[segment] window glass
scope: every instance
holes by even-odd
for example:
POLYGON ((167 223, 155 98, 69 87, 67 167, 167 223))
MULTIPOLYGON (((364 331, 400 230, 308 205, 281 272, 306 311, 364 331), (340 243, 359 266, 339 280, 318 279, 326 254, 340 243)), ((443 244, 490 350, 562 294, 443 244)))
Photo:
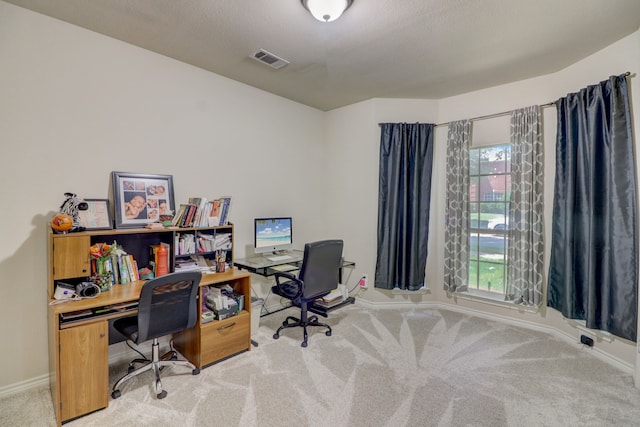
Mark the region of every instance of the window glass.
POLYGON ((510 171, 510 145, 505 145, 470 149, 470 222, 469 241, 470 245, 469 260, 469 289, 501 294, 505 293, 506 276, 508 215, 511 186, 510 171))

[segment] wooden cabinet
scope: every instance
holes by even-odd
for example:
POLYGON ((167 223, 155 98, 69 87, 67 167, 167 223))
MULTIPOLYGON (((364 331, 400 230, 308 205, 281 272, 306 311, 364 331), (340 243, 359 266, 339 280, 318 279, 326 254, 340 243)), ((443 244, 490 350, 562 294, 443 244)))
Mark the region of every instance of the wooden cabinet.
MULTIPOLYGON (((226 263, 231 267, 223 273, 204 273, 200 285, 200 302, 203 297, 203 289, 208 286, 230 285, 238 295, 244 295, 244 308, 236 315, 227 319, 201 324, 201 306, 196 327, 174 335, 175 346, 186 358, 200 368, 251 348, 250 333, 251 287, 250 274, 233 268, 233 225, 202 229, 165 229, 159 230, 137 229, 102 230, 65 234, 49 233, 49 252, 48 285, 49 299, 53 298, 56 282, 61 281, 74 285, 87 280, 91 273, 90 269, 89 248, 96 243, 111 243, 115 241, 137 260, 139 267, 147 266, 150 260, 151 245, 165 244, 169 246, 171 271, 175 270, 175 260, 190 255, 176 251, 178 234, 206 235, 206 239, 224 238, 227 243, 226 263)), ((138 300, 144 281, 137 281, 126 284, 116 284, 109 291, 101 293, 95 298, 67 302, 48 306, 49 356, 50 386, 58 424, 108 406, 109 398, 109 373, 108 360, 109 338, 109 322, 116 318, 136 313, 107 310, 113 306, 138 300), (89 311, 79 320, 68 314, 89 311)), ((196 250, 196 254, 208 257, 215 257, 217 252, 196 250)))
POLYGON ((86 276, 90 275, 90 262, 89 258, 90 236, 84 236, 69 235, 65 238, 52 239, 52 254, 55 254, 51 262, 53 280, 86 276))
POLYGON ((108 406, 108 394, 104 392, 96 393, 96 390, 108 391, 109 387, 108 369, 103 368, 108 365, 108 324, 105 320, 80 326, 60 330, 59 336, 60 340, 60 411, 62 420, 68 420, 108 406))

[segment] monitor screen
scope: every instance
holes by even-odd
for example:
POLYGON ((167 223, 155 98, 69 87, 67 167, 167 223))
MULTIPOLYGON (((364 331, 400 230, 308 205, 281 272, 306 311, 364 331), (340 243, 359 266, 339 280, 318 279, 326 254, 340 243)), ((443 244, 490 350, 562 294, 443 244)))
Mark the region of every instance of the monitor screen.
POLYGON ((275 217, 273 218, 256 218, 254 221, 254 247, 256 253, 276 252, 292 248, 293 247, 292 226, 292 217, 275 217))

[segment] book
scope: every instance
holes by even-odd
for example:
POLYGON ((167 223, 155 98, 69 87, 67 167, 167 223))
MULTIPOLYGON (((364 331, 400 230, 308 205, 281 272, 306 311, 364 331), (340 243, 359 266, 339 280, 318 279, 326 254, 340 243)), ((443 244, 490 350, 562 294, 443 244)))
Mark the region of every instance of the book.
POLYGON ((104 260, 104 264, 105 272, 110 276, 109 283, 112 285, 116 284, 115 279, 115 275, 113 263, 111 257, 108 258, 104 260))
POLYGON ((207 227, 208 225, 206 220, 207 214, 207 206, 209 205, 209 201, 205 198, 202 198, 198 210, 196 219, 195 224, 196 227, 207 227))
POLYGON ((190 203, 188 204, 187 204, 184 217, 184 221, 182 222, 181 227, 188 228, 188 227, 192 227, 193 223, 194 216, 197 209, 196 205, 190 203))
POLYGON ((177 212, 172 221, 171 225, 174 226, 180 226, 181 222, 182 222, 187 205, 185 204, 180 204, 180 205, 177 212))
POLYGON ((227 196, 219 198, 221 204, 219 220, 219 225, 227 225, 228 223, 229 213, 231 206, 231 197, 227 196))
POLYGON ((133 265, 133 269, 134 273, 135 281, 139 281, 140 280, 138 267, 137 262, 133 257, 131 257, 133 261, 132 260, 133 265))
POLYGON ((120 269, 118 261, 118 257, 115 252, 114 250, 111 255, 112 277, 113 280, 112 283, 113 284, 121 283, 120 273, 120 269))
POLYGON ((323 300, 323 298, 316 299, 313 304, 317 306, 325 308, 329 308, 334 307, 344 302, 344 298, 341 294, 340 297, 328 302, 323 300))
POLYGON ((220 214, 220 200, 216 199, 211 202, 211 210, 209 214, 208 221, 208 226, 211 227, 220 225, 220 220, 219 222, 220 214))
POLYGON ((194 234, 188 233, 182 234, 176 234, 177 241, 175 247, 175 251, 176 255, 180 255, 191 254, 196 252, 196 244, 194 234))
POLYGON ((195 197, 190 197, 188 200, 189 204, 195 206, 195 210, 191 226, 197 227, 201 227, 202 218, 207 202, 207 198, 195 197))
POLYGON ((124 254, 120 254, 116 257, 118 257, 118 264, 120 271, 120 283, 122 284, 126 284, 130 282, 130 275, 128 267, 125 258, 125 257, 129 255, 124 254))
POLYGON ((124 259, 127 265, 127 267, 129 274, 129 281, 132 282, 137 280, 136 275, 137 269, 135 269, 135 262, 132 255, 125 255, 124 259))

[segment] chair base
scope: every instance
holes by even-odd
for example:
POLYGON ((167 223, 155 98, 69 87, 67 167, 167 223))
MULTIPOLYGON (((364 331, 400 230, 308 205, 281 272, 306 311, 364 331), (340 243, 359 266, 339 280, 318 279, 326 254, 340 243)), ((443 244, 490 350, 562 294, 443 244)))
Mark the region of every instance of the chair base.
POLYGON ((114 384, 111 395, 113 399, 119 398, 121 395, 119 388, 122 383, 146 371, 153 369, 155 376, 155 389, 157 398, 160 399, 166 397, 167 393, 162 387, 160 376, 160 372, 164 367, 171 366, 184 366, 189 367, 192 371, 192 375, 200 374, 200 370, 187 360, 177 360, 177 353, 173 350, 166 353, 162 356, 159 356, 159 343, 157 338, 154 338, 152 346, 152 355, 151 360, 147 359, 136 359, 130 362, 127 374, 121 378, 114 384), (135 363, 144 365, 138 368, 133 367, 135 363))
POLYGON ((318 326, 327 328, 327 331, 325 333, 326 336, 331 336, 332 330, 330 326, 324 323, 318 322, 318 317, 314 315, 310 317, 305 321, 299 319, 291 316, 287 317, 285 320, 273 336, 274 339, 278 339, 280 333, 283 329, 295 327, 303 327, 303 340, 301 344, 302 347, 307 347, 308 343, 308 337, 307 326, 318 326))

